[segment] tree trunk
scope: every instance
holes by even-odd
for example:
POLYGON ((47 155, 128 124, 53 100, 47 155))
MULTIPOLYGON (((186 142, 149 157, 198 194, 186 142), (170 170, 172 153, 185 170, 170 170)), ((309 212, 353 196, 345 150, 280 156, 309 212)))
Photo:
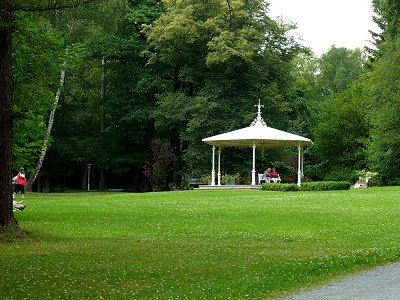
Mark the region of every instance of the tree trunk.
MULTIPOLYGON (((106 70, 106 61, 104 57, 102 60, 102 64, 101 85, 101 90, 100 97, 101 95, 100 116, 100 130, 101 134, 103 134, 105 127, 105 117, 104 106, 105 90, 106 70)), ((105 171, 103 166, 101 166, 100 173, 100 185, 99 189, 104 192, 107 188, 106 178, 105 171)))
POLYGON ((6 0, 2 0, 0 4, 0 169, 0 233, 10 233, 19 231, 19 227, 18 223, 14 217, 12 207, 12 187, 11 183, 12 175, 12 137, 13 115, 12 111, 13 89, 12 66, 12 31, 14 19, 14 14, 11 8, 11 2, 6 0))
MULTIPOLYGON (((48 147, 48 143, 50 138, 52 128, 54 121, 55 114, 60 97, 65 81, 65 70, 61 71, 59 86, 55 97, 54 103, 54 107, 50 113, 46 134, 45 140, 44 140, 42 149, 41 154, 36 163, 35 169, 34 173, 30 175, 27 184, 27 190, 30 190, 38 175, 41 167, 45 158, 46 152, 48 147)), ((67 62, 64 62, 64 67, 66 63, 67 62)))
MULTIPOLYGON (((12 175, 12 150, 13 116, 12 106, 13 100, 13 81, 12 64, 13 60, 12 53, 12 34, 15 24, 15 9, 13 6, 16 2, 12 0, 0 0, 0 233, 7 232, 14 232, 19 231, 19 227, 18 223, 14 217, 12 207, 12 187, 11 183, 12 175)), ((59 3, 52 1, 54 3, 46 2, 42 6, 19 1, 20 6, 26 10, 39 11, 69 8, 75 7, 92 2, 93 0, 83 0, 72 3, 59 3)))

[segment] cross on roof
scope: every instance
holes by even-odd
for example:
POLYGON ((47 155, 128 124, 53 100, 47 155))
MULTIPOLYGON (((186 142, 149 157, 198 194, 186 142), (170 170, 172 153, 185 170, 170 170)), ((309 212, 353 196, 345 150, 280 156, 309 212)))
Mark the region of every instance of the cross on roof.
POLYGON ((258 107, 258 114, 261 114, 261 107, 263 107, 265 106, 260 104, 260 98, 259 101, 258 105, 254 105, 254 107, 258 107))
POLYGON ((250 126, 254 126, 258 124, 263 126, 267 126, 261 115, 261 107, 264 107, 264 105, 261 105, 260 100, 259 98, 259 102, 258 105, 253 105, 256 107, 258 107, 257 117, 254 119, 250 126))

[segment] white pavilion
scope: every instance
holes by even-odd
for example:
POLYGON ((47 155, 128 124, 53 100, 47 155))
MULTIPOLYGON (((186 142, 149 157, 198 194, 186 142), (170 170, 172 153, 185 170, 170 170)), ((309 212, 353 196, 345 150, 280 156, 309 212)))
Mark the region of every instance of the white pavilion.
POLYGON ((262 118, 261 113, 261 108, 262 106, 259 101, 258 108, 257 116, 252 122, 249 127, 244 128, 213 136, 202 139, 202 141, 212 146, 212 161, 211 182, 211 186, 216 186, 215 177, 217 174, 217 185, 221 186, 221 151, 223 147, 252 147, 252 168, 251 172, 252 176, 251 184, 252 186, 256 185, 256 169, 255 164, 256 152, 256 148, 297 147, 298 151, 298 161, 297 184, 300 188, 303 174, 303 155, 304 147, 314 144, 310 139, 297 135, 269 127, 267 125, 262 118), (217 173, 215 169, 215 159, 217 147, 218 147, 217 173))

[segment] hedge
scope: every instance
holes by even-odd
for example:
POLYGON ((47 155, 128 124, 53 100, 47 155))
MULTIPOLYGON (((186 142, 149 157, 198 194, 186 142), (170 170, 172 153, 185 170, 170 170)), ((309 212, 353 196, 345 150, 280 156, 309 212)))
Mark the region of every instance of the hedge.
POLYGON ((349 182, 343 181, 322 181, 318 182, 306 182, 301 185, 301 190, 304 191, 319 191, 338 190, 346 190, 350 189, 351 185, 349 182))
POLYGON ((288 183, 280 183, 282 184, 274 183, 263 183, 262 186, 262 190, 269 191, 286 191, 284 192, 291 191, 299 191, 297 184, 292 183, 286 184, 288 183))
POLYGON ((285 191, 283 192, 292 191, 300 191, 298 190, 307 191, 318 191, 341 190, 346 190, 350 189, 351 185, 349 182, 343 181, 321 181, 319 182, 306 182, 302 183, 301 188, 298 187, 297 184, 290 184, 282 183, 284 184, 270 183, 264 183, 262 186, 262 190, 267 191, 285 191))

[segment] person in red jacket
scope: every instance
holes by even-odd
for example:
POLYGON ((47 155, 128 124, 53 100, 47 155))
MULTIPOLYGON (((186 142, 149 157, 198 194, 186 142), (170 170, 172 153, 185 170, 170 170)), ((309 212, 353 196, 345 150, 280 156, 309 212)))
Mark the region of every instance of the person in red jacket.
POLYGON ((271 175, 272 179, 271 177, 271 181, 275 182, 273 183, 278 183, 278 182, 280 183, 281 181, 279 173, 276 170, 276 168, 272 168, 271 175))
POLYGON ((275 166, 273 169, 272 167, 271 177, 274 178, 279 178, 279 173, 277 172, 275 166))
POLYGON ((20 190, 21 192, 22 198, 25 198, 25 187, 27 183, 25 172, 23 167, 21 167, 19 172, 16 177, 14 190, 13 197, 13 199, 20 190))

